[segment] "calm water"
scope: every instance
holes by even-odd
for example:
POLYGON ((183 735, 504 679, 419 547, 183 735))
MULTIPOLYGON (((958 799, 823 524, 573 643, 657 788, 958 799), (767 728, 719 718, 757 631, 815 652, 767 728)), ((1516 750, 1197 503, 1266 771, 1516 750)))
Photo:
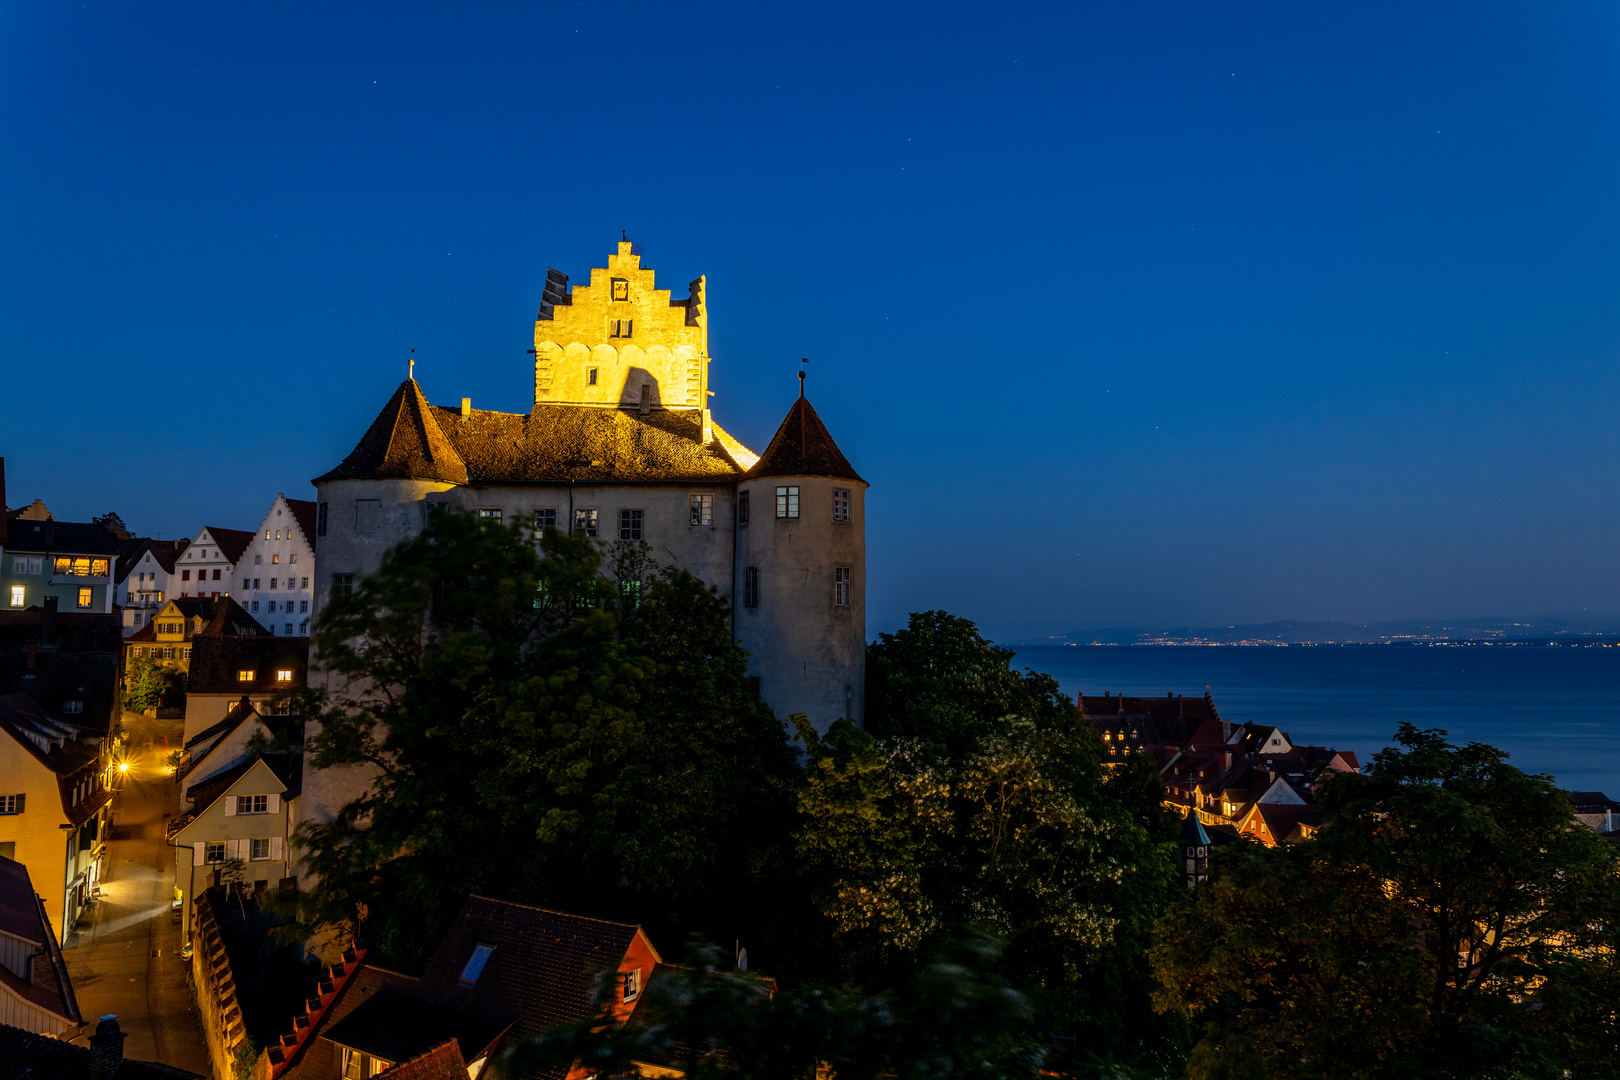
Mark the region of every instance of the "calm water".
POLYGON ((1147 695, 1202 695, 1207 685, 1223 718, 1278 725, 1297 742, 1354 750, 1364 763, 1390 740, 1399 721, 1448 730, 1453 742, 1483 741, 1510 752, 1512 763, 1525 771, 1550 773, 1568 790, 1599 790, 1620 798, 1620 647, 1506 646, 1435 647, 1409 646, 1246 647, 1094 646, 1020 648, 1015 664, 1053 675, 1068 693, 1147 695))

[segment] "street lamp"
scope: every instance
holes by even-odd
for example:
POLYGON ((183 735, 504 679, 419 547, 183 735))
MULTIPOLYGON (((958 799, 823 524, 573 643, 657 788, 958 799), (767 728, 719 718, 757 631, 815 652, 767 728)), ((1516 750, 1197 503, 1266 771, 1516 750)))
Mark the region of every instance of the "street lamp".
POLYGON ((130 768, 130 764, 127 760, 119 764, 118 766, 120 773, 127 773, 130 768))

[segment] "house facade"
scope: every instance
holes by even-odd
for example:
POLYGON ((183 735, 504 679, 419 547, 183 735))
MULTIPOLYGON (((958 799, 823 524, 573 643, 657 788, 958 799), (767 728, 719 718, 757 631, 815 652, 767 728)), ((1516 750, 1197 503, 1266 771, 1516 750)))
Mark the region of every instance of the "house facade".
POLYGON ((313 501, 292 500, 279 492, 262 523, 243 551, 237 566, 235 598, 275 636, 308 636, 314 598, 316 505, 313 501))
POLYGON ((288 715, 292 706, 285 695, 308 684, 309 648, 306 639, 263 636, 202 636, 193 639, 187 685, 184 735, 186 742, 223 719, 244 700, 263 713, 288 715))
POLYGON ((207 525, 199 532, 177 563, 177 579, 171 584, 171 595, 188 596, 235 596, 237 568, 255 534, 251 532, 207 525))
POLYGON ((188 597, 172 598, 164 602, 145 625, 124 640, 124 670, 127 676, 137 660, 145 658, 171 665, 184 673, 189 673, 193 639, 204 636, 267 637, 269 633, 228 595, 204 598, 188 597))
POLYGON ((62 611, 112 613, 115 593, 113 573, 117 550, 117 540, 100 524, 17 518, 8 519, 4 554, 0 561, 0 597, 10 611, 44 607, 46 599, 54 599, 62 611))
POLYGON ((178 580, 176 562, 190 544, 189 540, 168 541, 143 539, 135 549, 119 556, 115 566, 115 602, 122 607, 123 632, 127 636, 145 626, 173 591, 170 580, 178 580))
POLYGON ((63 1036, 84 1023, 69 974, 43 899, 35 890, 26 865, 0 856, 0 1024, 45 1035, 63 1036))
MULTIPOLYGON (((865 600, 864 481, 846 459, 802 390, 764 453, 756 455, 714 422, 709 406, 706 291, 701 277, 680 300, 660 288, 628 241, 583 285, 570 289, 566 275, 551 270, 534 329, 534 404, 526 414, 431 404, 413 377, 401 383, 348 458, 318 479, 315 529, 321 572, 313 576, 315 612, 378 567, 387 549, 416 535, 436 509, 452 508, 535 529, 570 529, 604 543, 647 543, 658 563, 683 567, 732 598, 737 638, 749 651, 762 696, 782 718, 801 712, 821 731, 840 718, 864 720, 865 600)), ((366 781, 341 770, 306 778, 307 814, 325 821, 366 781)), ((326 685, 317 664, 314 682, 326 685)))

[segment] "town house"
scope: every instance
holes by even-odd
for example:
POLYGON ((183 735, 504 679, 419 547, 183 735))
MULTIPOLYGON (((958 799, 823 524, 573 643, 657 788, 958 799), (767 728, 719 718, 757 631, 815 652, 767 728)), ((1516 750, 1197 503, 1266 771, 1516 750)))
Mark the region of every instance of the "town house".
POLYGON ((83 1024, 73 987, 44 902, 34 888, 26 865, 0 855, 0 1024, 48 1035, 63 1036, 83 1024))
POLYGON ((244 550, 238 563, 235 595, 239 602, 272 633, 278 636, 307 636, 312 615, 315 551, 314 546, 316 510, 315 502, 291 499, 279 493, 261 525, 244 550))
POLYGON ((134 548, 120 555, 115 565, 116 603, 123 607, 123 632, 127 636, 144 626, 162 605, 171 590, 170 582, 177 577, 175 562, 189 545, 189 540, 168 541, 144 539, 134 548))

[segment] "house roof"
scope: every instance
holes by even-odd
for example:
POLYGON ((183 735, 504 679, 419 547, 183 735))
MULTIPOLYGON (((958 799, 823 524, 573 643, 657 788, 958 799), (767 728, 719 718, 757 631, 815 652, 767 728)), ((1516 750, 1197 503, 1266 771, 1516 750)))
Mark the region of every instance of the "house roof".
MULTIPOLYGON (((44 1080, 90 1080, 92 1053, 87 1046, 74 1044, 6 1025, 0 1024, 0 1075, 9 1080, 25 1078, 44 1080)), ((204 1080, 200 1075, 162 1064, 125 1058, 114 1075, 115 1080, 204 1080)))
POLYGON ((223 736, 232 731, 251 716, 257 715, 257 711, 245 695, 239 702, 230 709, 222 720, 201 731, 185 742, 185 749, 189 750, 194 746, 215 736, 223 736))
MULTIPOLYGON (((468 1009, 481 1014, 512 1017, 515 1036, 535 1036, 553 1025, 578 1020, 590 1014, 590 980, 601 970, 618 968, 640 929, 637 925, 598 919, 470 895, 423 971, 420 992, 448 1007, 468 1009), (479 944, 495 946, 474 986, 459 983, 467 963, 479 944)), ((476 1049, 464 1041, 463 1048, 476 1055, 476 1049)))
POLYGON ((287 504, 305 540, 313 548, 316 538, 316 511, 317 505, 314 501, 291 499, 282 494, 281 496, 287 504))
POLYGON ((451 1041, 459 1045, 467 1045, 475 1059, 487 1053, 510 1026, 511 1016, 484 1010, 472 1010, 446 1005, 422 996, 420 986, 386 987, 369 996, 345 1016, 326 1026, 320 1037, 341 1046, 353 1048, 390 1061, 401 1062, 421 1054, 425 1049, 451 1041))
MULTIPOLYGON (((272 633, 265 628, 232 597, 223 594, 216 597, 173 597, 166 601, 159 614, 171 604, 186 619, 188 637, 272 637, 272 633), (192 630, 194 619, 199 617, 208 620, 201 631, 192 630)), ((149 643, 157 641, 156 620, 155 616, 123 641, 127 643, 149 643)))
POLYGON ((415 1057, 399 1063, 380 1074, 381 1080, 464 1080, 467 1076, 467 1065, 460 1051, 457 1040, 452 1038, 415 1057))
POLYGON ((173 574, 178 556, 190 545, 190 539, 172 540, 159 540, 151 538, 140 538, 131 545, 127 543, 121 545, 115 569, 115 582, 122 583, 149 552, 156 564, 166 573, 173 574))
POLYGON ((209 535, 213 543, 227 559, 233 564, 239 561, 248 546, 256 536, 255 532, 212 526, 205 526, 205 530, 209 535))
POLYGON ((80 731, 69 727, 49 715, 26 693, 0 695, 0 730, 9 735, 36 759, 60 777, 69 776, 100 757, 97 741, 79 741, 80 731))
POLYGON ((284 787, 286 799, 297 798, 301 792, 302 766, 301 755, 294 753, 274 753, 254 751, 240 761, 187 787, 186 796, 193 801, 194 813, 201 814, 247 774, 261 761, 284 787))
POLYGON ((699 412, 656 410, 643 417, 631 410, 585 406, 537 404, 526 414, 473 409, 465 418, 458 409, 430 406, 413 379, 399 387, 352 452, 337 467, 315 480, 414 478, 460 484, 587 481, 606 482, 727 480, 743 474, 746 448, 717 428, 714 442, 704 446, 699 412))
POLYGON ((80 523, 56 521, 33 521, 17 519, 10 522, 6 550, 18 552, 86 555, 116 557, 118 550, 117 540, 100 523, 80 523))
POLYGON ((842 454, 826 427, 807 399, 801 396, 793 404, 766 450, 748 472, 748 477, 803 476, 842 478, 865 483, 842 454))
POLYGON ((308 663, 309 639, 267 636, 248 637, 205 636, 193 638, 187 685, 188 694, 220 694, 271 693, 305 685, 308 663), (291 684, 275 682, 276 670, 290 667, 294 673, 291 684), (250 682, 239 681, 238 672, 251 669, 256 675, 250 682))
POLYGON ((1308 828, 1319 828, 1325 819, 1320 806, 1309 805, 1261 803, 1255 805, 1255 811, 1264 821, 1271 839, 1276 842, 1296 842, 1304 836, 1301 827, 1308 828))
POLYGON ((1182 828, 1180 842, 1183 847, 1192 846, 1208 846, 1211 841, 1195 811, 1189 807, 1182 828))
POLYGON ((1200 696, 1168 695, 1162 697, 1115 695, 1090 695, 1082 693, 1076 697, 1081 712, 1100 731, 1114 731, 1127 724, 1135 727, 1143 744, 1183 746, 1192 741, 1193 733, 1206 724, 1212 725, 1209 730, 1219 733, 1221 720, 1209 693, 1200 696))
POLYGON ((32 979, 22 979, 4 966, 0 966, 0 984, 34 1005, 63 1018, 68 1025, 81 1023, 82 1019, 67 969, 41 900, 34 890, 26 867, 21 863, 0 856, 0 929, 30 943, 41 950, 32 957, 32 979))
POLYGON ((1576 813, 1590 814, 1607 812, 1613 810, 1620 810, 1620 803, 1616 803, 1608 798, 1604 792, 1579 792, 1571 791, 1566 793, 1575 807, 1576 813))

